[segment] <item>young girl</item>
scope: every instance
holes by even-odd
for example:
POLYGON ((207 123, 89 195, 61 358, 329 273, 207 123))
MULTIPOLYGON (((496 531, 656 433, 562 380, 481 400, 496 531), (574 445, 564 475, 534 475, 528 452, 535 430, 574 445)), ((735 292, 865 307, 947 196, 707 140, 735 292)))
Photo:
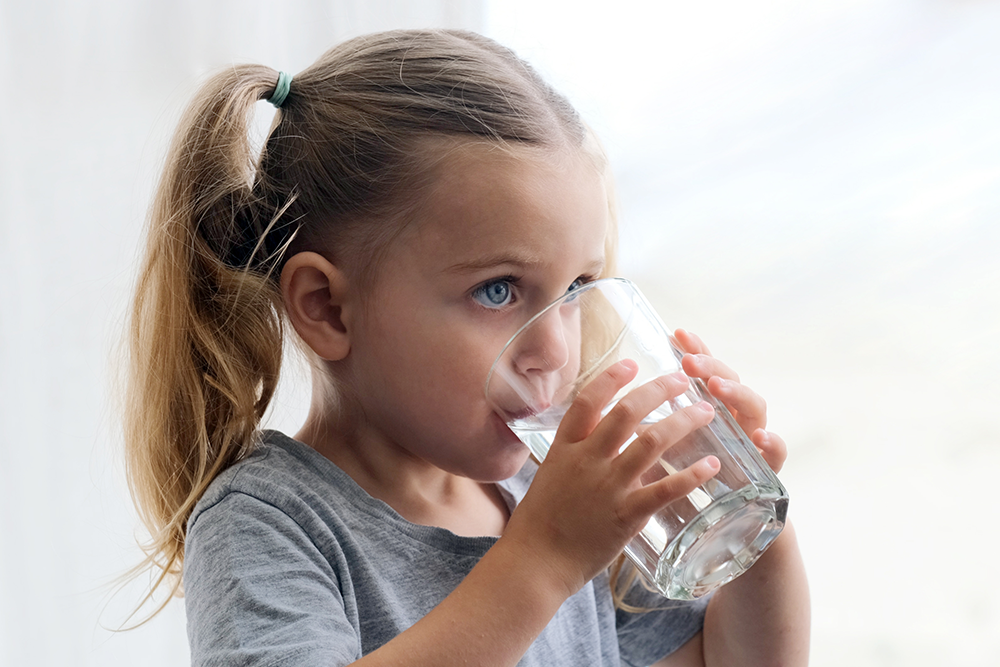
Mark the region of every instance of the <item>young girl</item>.
MULTIPOLYGON (((604 156, 573 108, 510 51, 476 34, 451 31, 397 32, 351 39, 293 78, 261 66, 232 67, 207 83, 181 123, 153 206, 148 246, 134 304, 127 440, 130 478, 140 511, 153 536, 149 557, 178 594, 183 580, 192 662, 198 665, 651 665, 799 665, 808 661, 807 586, 791 526, 751 570, 707 600, 673 604, 608 569, 652 513, 713 476, 719 463, 710 458, 646 487, 638 479, 663 450, 712 418, 711 407, 693 405, 650 428, 619 456, 619 448, 654 407, 685 390, 688 377, 667 377, 633 391, 602 419, 601 409, 636 370, 628 361, 613 366, 584 390, 573 404, 543 465, 528 461, 528 451, 486 403, 482 384, 504 342, 540 307, 582 283, 612 274, 615 231, 604 156), (291 332, 313 363, 313 395, 307 421, 294 437, 258 429, 277 384, 283 341, 291 332), (261 98, 279 108, 261 157, 255 158, 248 137, 249 117, 261 98)), ((786 458, 782 439, 765 431, 765 404, 691 334, 678 330, 687 376, 700 377, 728 405, 775 470, 786 458)))

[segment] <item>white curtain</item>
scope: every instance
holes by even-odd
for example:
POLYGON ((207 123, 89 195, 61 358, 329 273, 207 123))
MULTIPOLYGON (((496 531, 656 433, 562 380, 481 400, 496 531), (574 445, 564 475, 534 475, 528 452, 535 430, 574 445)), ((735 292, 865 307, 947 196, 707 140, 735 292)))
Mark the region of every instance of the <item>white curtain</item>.
POLYGON ((170 133, 202 74, 232 62, 257 62, 295 73, 340 40, 359 33, 398 27, 457 27, 481 30, 484 12, 480 0, 255 0, 135 2, 131 0, 0 1, 0 426, 0 665, 176 666, 188 663, 182 602, 174 602, 150 624, 133 632, 112 633, 142 594, 142 581, 113 596, 111 581, 140 559, 135 537, 141 537, 123 479, 117 413, 110 400, 112 346, 119 334, 136 263, 145 212, 170 133))

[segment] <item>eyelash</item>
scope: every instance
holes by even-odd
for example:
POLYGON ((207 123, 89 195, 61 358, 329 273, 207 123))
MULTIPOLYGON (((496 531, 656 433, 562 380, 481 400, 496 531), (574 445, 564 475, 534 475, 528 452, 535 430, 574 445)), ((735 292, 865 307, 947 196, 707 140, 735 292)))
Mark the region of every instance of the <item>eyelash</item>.
MULTIPOLYGON (((491 286, 502 283, 506 283, 512 291, 516 287, 519 281, 518 277, 511 275, 505 275, 488 280, 482 283, 473 290, 471 295, 474 301, 482 308, 489 311, 495 311, 508 306, 509 302, 500 306, 490 307, 478 301, 477 296, 484 295, 491 286)), ((513 299, 513 293, 510 298, 513 299)))
MULTIPOLYGON (((519 280, 518 276, 506 275, 490 279, 482 283, 472 291, 472 297, 483 310, 496 311, 507 307, 513 302, 514 294, 511 294, 509 302, 492 308, 483 304, 475 298, 480 295, 485 295, 487 290, 492 286, 499 283, 507 283, 511 290, 517 287, 519 280)), ((578 283, 577 288, 594 281, 598 277, 586 274, 577 277, 567 289, 567 292, 572 291, 574 284, 578 283)))

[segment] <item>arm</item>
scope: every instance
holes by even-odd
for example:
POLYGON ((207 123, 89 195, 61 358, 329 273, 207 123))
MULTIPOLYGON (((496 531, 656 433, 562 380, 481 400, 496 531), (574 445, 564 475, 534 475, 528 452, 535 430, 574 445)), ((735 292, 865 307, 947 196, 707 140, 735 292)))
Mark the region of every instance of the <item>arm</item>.
POLYGON ((786 524, 782 534, 750 570, 720 590, 708 606, 704 631, 704 647, 705 665, 777 665, 788 666, 807 665, 809 656, 810 607, 807 581, 802 560, 791 524, 786 524))
MULTIPOLYGON (((769 665, 795 666, 808 664, 810 624, 810 605, 807 579, 793 526, 787 522, 783 532, 751 569, 718 591, 708 605, 703 631, 680 650, 658 663, 661 667, 742 666, 769 665)), ((787 456, 786 444, 777 435, 765 431, 766 409, 763 399, 739 382, 739 378, 728 367, 711 357, 703 343, 695 335, 679 330, 674 335, 690 355, 684 358, 684 369, 690 376, 704 379, 711 392, 726 404, 743 429, 748 433, 766 461, 776 472, 780 470, 787 456)))
POLYGON ((783 533, 751 569, 716 593, 708 606, 704 629, 679 650, 657 663, 654 667, 692 667, 773 665, 790 666, 808 665, 810 613, 808 589, 803 563, 795 540, 793 527, 787 523, 783 533))

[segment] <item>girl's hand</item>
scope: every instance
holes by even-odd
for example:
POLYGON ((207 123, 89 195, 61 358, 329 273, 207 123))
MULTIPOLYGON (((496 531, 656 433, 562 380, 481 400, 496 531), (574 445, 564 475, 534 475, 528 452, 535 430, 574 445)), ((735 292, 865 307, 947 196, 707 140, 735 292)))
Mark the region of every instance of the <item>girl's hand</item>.
POLYGON ((719 472, 719 460, 707 456, 686 469, 644 486, 640 479, 665 450, 696 429, 711 422, 715 411, 706 402, 683 409, 647 428, 620 454, 621 447, 636 433, 642 419, 656 407, 687 390, 689 380, 682 372, 656 379, 630 392, 602 419, 601 412, 619 389, 636 376, 637 368, 633 361, 622 361, 605 371, 579 393, 564 417, 548 453, 526 495, 510 519, 501 541, 517 546, 530 567, 541 567, 570 595, 611 564, 627 544, 644 527, 652 514, 674 500, 686 495, 719 472))
POLYGON ((682 360, 682 367, 688 376, 702 379, 712 395, 720 400, 733 415, 740 426, 747 433, 766 461, 775 472, 780 471, 787 457, 787 448, 783 440, 776 434, 765 430, 767 421, 766 404, 763 398, 740 382, 737 374, 725 364, 713 357, 707 347, 698 336, 683 329, 676 329, 673 336, 687 354, 682 360))

